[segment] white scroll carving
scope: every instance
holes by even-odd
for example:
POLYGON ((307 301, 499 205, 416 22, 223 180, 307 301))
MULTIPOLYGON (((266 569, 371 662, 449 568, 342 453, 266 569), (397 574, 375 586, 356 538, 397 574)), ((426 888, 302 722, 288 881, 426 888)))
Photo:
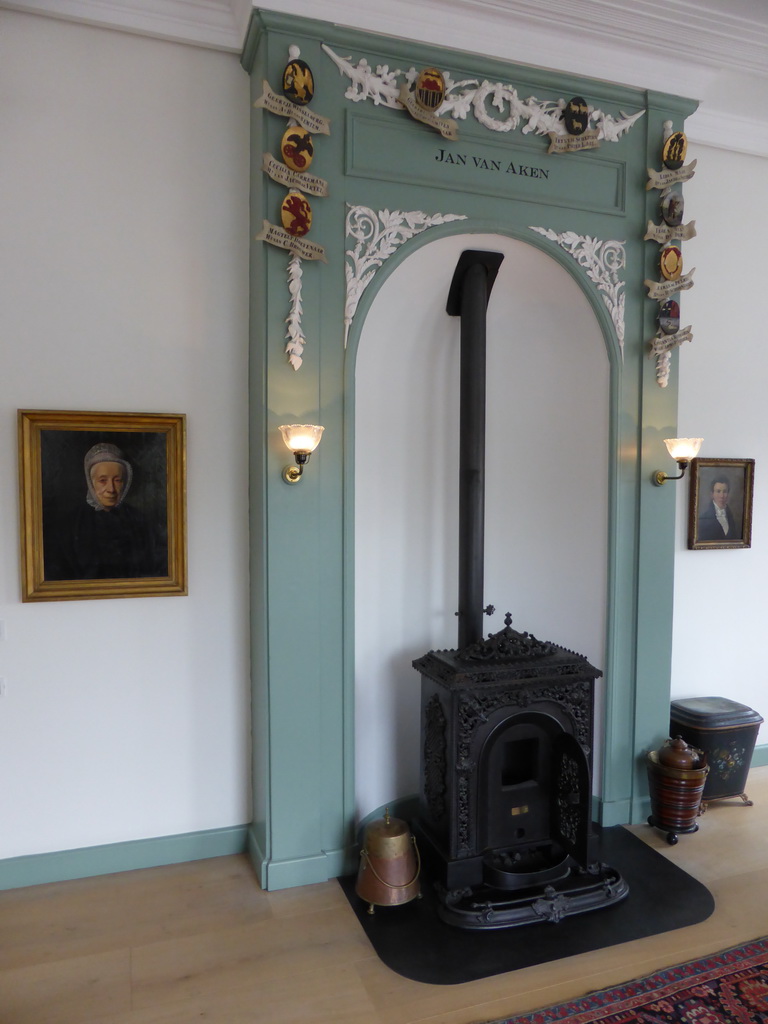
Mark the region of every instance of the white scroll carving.
POLYGON ((657 384, 664 389, 668 386, 671 364, 671 351, 665 351, 657 355, 656 368, 656 376, 657 384))
POLYGON ((558 233, 551 229, 531 226, 530 229, 555 242, 575 259, 585 271, 588 277, 596 286, 611 317, 622 354, 625 334, 624 319, 624 283, 618 275, 626 266, 625 242, 613 240, 602 241, 590 236, 583 236, 569 231, 558 233))
POLYGON ((285 349, 288 359, 295 371, 301 367, 304 347, 306 343, 301 327, 302 311, 302 278, 303 272, 300 257, 294 252, 291 256, 288 266, 288 287, 291 298, 291 307, 289 315, 286 319, 287 328, 286 335, 288 342, 285 349))
MULTIPOLYGON (((540 100, 533 96, 522 100, 512 85, 469 79, 455 82, 447 72, 443 72, 446 89, 445 99, 435 113, 440 117, 449 116, 462 121, 470 114, 487 129, 497 132, 515 131, 522 123, 522 133, 567 135, 561 116, 567 100, 540 100)), ((402 110, 399 98, 401 79, 411 86, 419 75, 413 66, 407 71, 392 69, 387 65, 377 65, 375 69, 363 58, 354 64, 351 57, 341 58, 325 43, 322 48, 351 83, 344 96, 354 102, 370 100, 375 104, 402 110)), ((640 111, 630 116, 622 112, 618 119, 590 106, 589 127, 597 130, 599 141, 617 142, 646 111, 640 111)))
POLYGON ((349 206, 346 221, 346 236, 355 240, 355 246, 345 252, 346 297, 344 322, 345 328, 345 348, 350 327, 362 295, 377 271, 384 263, 405 242, 429 228, 458 220, 466 220, 466 215, 440 214, 429 215, 420 211, 381 210, 377 213, 365 206, 349 206))

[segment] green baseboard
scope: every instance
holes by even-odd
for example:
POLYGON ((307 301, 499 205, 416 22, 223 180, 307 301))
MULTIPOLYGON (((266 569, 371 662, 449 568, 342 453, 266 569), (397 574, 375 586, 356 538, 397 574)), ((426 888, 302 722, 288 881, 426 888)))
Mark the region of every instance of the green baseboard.
POLYGON ((355 848, 324 851, 306 857, 281 860, 267 858, 257 840, 253 829, 249 827, 247 838, 247 850, 261 887, 268 891, 295 887, 327 881, 351 873, 356 865, 357 852, 355 848))
POLYGON ((244 825, 70 850, 0 859, 0 890, 75 879, 242 853, 246 851, 248 826, 244 825))
MULTIPOLYGON (((243 825, 71 850, 0 859, 0 891, 9 889, 243 853, 248 852, 263 888, 275 890, 319 882, 347 873, 354 862, 355 849, 322 852, 316 856, 283 862, 268 862, 258 847, 252 828, 243 825)), ((628 819, 628 807, 623 801, 613 805, 600 804, 595 816, 604 825, 625 824, 628 819)), ((415 797, 391 801, 390 814, 408 819, 415 813, 415 797)), ((768 767, 768 743, 755 747, 751 767, 768 767)), ((366 816, 360 824, 360 835, 368 822, 384 814, 383 807, 366 816)))
POLYGON ((615 801, 604 801, 597 797, 592 797, 593 820, 598 822, 603 827, 610 827, 630 823, 632 813, 630 800, 626 799, 615 801))

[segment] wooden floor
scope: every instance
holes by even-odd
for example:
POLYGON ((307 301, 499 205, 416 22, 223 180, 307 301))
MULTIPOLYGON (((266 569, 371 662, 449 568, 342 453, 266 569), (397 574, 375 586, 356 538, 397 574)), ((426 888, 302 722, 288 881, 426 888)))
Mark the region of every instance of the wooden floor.
POLYGON ((768 933, 768 767, 752 771, 747 788, 755 807, 731 801, 711 804, 695 835, 683 835, 675 848, 647 825, 631 829, 706 885, 716 898, 716 912, 702 924, 465 985, 431 986, 405 980, 380 964, 336 882, 271 893, 260 891, 245 857, 233 857, 0 892, 0 1024, 223 1024, 474 1024, 533 1009, 616 983, 768 933))

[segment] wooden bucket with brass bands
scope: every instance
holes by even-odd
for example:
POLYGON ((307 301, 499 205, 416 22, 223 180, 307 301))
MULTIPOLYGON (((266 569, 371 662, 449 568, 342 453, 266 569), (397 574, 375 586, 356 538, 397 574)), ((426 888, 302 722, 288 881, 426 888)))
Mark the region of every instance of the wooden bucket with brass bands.
POLYGON ((658 751, 648 752, 647 766, 652 815, 648 820, 650 824, 668 833, 668 843, 677 843, 677 833, 697 831, 696 817, 700 814, 703 792, 709 769, 703 752, 686 744, 679 736, 674 741, 670 740, 658 751))
POLYGON ((375 820, 366 827, 355 890, 358 896, 369 904, 368 913, 373 915, 375 906, 387 907, 404 904, 421 895, 419 879, 421 866, 418 848, 404 821, 390 817, 387 807, 384 818, 375 820))

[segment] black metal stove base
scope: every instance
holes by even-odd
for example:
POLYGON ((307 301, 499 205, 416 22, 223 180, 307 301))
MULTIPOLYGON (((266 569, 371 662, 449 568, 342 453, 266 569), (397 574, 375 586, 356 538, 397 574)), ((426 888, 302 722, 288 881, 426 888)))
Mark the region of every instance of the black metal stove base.
POLYGON ((495 930, 544 922, 558 923, 564 918, 606 908, 626 898, 629 891, 627 883, 616 870, 606 864, 597 864, 588 871, 572 867, 563 879, 533 889, 511 892, 483 885, 461 890, 447 891, 436 888, 438 916, 448 924, 471 930, 495 930))
MULTIPOLYGON (((440 919, 437 896, 428 877, 423 879, 423 898, 398 907, 378 908, 373 916, 367 914, 367 906, 354 892, 356 876, 339 879, 342 889, 380 960, 393 971, 412 980, 437 985, 464 983, 700 923, 714 911, 714 899, 704 885, 621 826, 602 830, 597 827, 599 861, 612 864, 629 886, 629 894, 618 903, 589 913, 566 917, 557 923, 543 922, 499 930, 481 931, 454 927, 440 919)), ((691 838, 691 842, 705 841, 701 835, 691 838)))

